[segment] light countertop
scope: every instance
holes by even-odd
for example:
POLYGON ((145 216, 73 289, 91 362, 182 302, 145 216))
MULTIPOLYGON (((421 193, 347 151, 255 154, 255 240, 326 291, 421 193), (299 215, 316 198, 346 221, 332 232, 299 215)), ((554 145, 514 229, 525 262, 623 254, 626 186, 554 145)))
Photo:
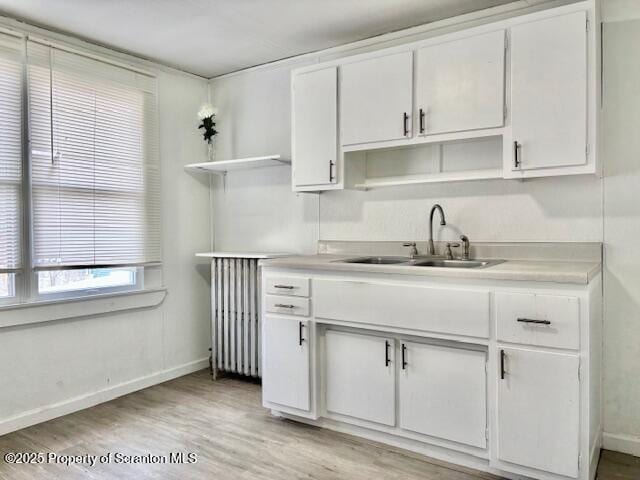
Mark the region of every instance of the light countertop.
POLYGON ((601 270, 600 262, 569 261, 508 260, 499 264, 481 268, 463 268, 422 267, 395 265, 382 265, 341 263, 340 260, 355 258, 363 255, 341 255, 321 254, 316 255, 290 256, 263 260, 259 263, 264 267, 330 271, 383 273, 399 275, 428 276, 437 276, 458 278, 528 281, 580 284, 588 284, 601 270))

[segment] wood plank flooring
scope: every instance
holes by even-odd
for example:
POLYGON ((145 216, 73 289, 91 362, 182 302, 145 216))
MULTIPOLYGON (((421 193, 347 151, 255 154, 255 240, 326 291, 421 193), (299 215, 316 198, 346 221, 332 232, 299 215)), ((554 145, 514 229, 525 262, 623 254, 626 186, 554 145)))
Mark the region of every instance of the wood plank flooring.
MULTIPOLYGON (((110 452, 131 455, 168 455, 172 452, 196 452, 198 461, 191 464, 80 464, 73 465, 9 464, 0 459, 0 480, 38 479, 197 479, 202 478, 221 480, 233 479, 380 480, 474 480, 496 478, 489 475, 428 459, 418 455, 351 436, 275 418, 260 406, 260 386, 228 377, 213 383, 205 370, 122 397, 107 403, 0 437, 0 458, 7 452, 51 452, 61 455, 105 455, 110 452)), ((640 458, 604 451, 598 476, 599 480, 640 480, 640 458)))

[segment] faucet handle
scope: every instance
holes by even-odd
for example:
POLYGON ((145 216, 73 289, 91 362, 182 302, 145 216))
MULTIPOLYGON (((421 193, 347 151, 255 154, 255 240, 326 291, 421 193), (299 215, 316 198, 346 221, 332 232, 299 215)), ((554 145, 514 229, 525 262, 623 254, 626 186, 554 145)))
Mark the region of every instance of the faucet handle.
POLYGON ((417 246, 416 242, 407 242, 403 243, 404 248, 405 247, 411 247, 410 256, 412 258, 413 258, 419 255, 418 254, 417 246))
POLYGON ((469 260, 470 258, 470 244, 469 239, 466 235, 462 235, 461 234, 460 239, 463 243, 463 248, 462 259, 465 260, 469 260))
POLYGON ((447 254, 447 258, 448 260, 452 260, 454 259, 453 255, 452 248, 455 248, 460 247, 460 243, 456 242, 449 242, 446 244, 447 254))

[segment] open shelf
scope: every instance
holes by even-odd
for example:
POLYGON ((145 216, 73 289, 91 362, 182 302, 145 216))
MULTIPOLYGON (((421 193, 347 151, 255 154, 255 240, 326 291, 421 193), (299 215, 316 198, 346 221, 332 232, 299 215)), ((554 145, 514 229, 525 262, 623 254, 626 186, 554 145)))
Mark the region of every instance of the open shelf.
POLYGON ((354 189, 366 190, 375 188, 405 185, 462 181, 493 179, 503 178, 503 169, 484 169, 482 170, 474 170, 450 172, 443 172, 402 176, 365 179, 363 183, 355 184, 354 189))
POLYGON ((233 171, 290 165, 291 161, 283 158, 279 155, 269 155, 265 156, 236 159, 225 160, 185 165, 184 169, 188 171, 195 171, 214 174, 223 175, 229 172, 233 171))

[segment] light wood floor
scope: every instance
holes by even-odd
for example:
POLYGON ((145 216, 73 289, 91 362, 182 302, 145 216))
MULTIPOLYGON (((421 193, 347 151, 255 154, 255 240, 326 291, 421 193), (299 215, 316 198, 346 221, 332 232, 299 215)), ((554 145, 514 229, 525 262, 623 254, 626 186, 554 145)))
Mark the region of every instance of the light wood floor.
MULTIPOLYGON (((426 459, 418 455, 353 437, 272 417, 260 405, 260 389, 258 385, 230 378, 212 382, 206 370, 128 395, 101 405, 0 437, 0 458, 7 452, 53 452, 62 455, 121 453, 132 455, 154 454, 167 455, 171 452, 195 452, 199 458, 196 464, 151 465, 145 464, 81 466, 41 465, 11 465, 0 459, 0 480, 11 480, 51 478, 62 479, 88 478, 93 479, 214 479, 218 480, 279 479, 418 480, 472 480, 494 478, 488 475, 426 459)), ((599 480, 640 480, 640 458, 604 451, 598 476, 599 480)))

